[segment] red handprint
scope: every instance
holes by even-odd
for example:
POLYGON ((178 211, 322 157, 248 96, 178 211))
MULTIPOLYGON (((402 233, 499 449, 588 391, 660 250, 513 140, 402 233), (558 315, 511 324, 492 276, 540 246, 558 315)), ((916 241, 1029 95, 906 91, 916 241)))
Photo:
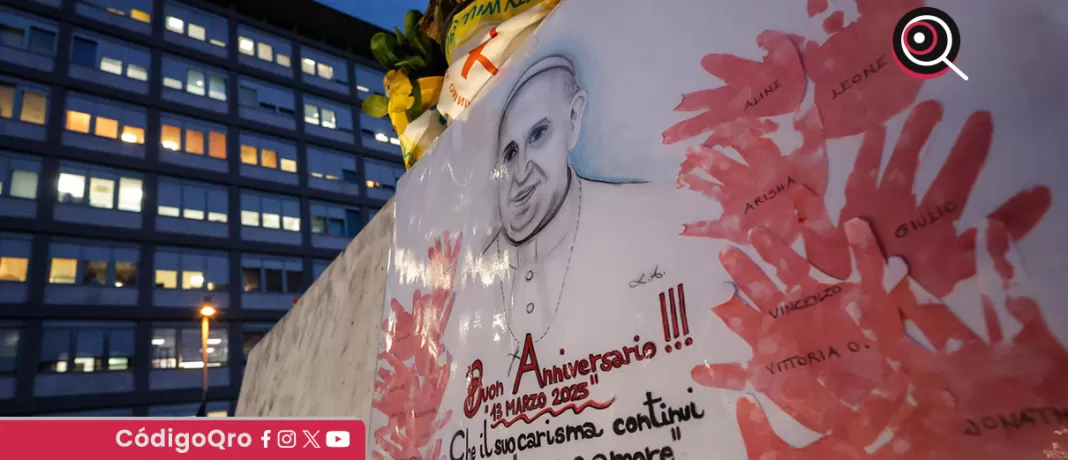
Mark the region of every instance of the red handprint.
MULTIPOLYGON (((737 416, 750 459, 763 459, 771 455, 787 460, 820 459, 892 458, 969 460, 981 458, 1045 458, 1068 431, 1063 429, 1068 419, 1068 354, 1046 327, 1036 303, 1026 295, 1027 280, 1018 266, 1009 228, 992 218, 979 232, 980 272, 995 272, 1002 281, 1001 286, 983 285, 982 308, 986 317, 990 343, 984 342, 916 283, 900 283, 892 290, 890 302, 858 302, 852 314, 860 326, 872 334, 886 360, 896 369, 882 385, 846 415, 822 439, 801 448, 790 447, 775 435, 758 405, 746 397, 739 402, 737 416), (1006 338, 993 307, 999 298, 1023 328, 1013 339, 1006 338), (875 444, 870 436, 880 424, 890 432, 890 438, 875 444), (913 322, 927 346, 921 345, 920 339, 905 333, 904 321, 913 322), (858 437, 857 426, 864 427, 858 437)), ((863 280, 878 279, 877 258, 863 246, 875 244, 868 227, 856 219, 846 224, 846 234, 858 257, 857 266, 863 280)), ((878 294, 877 285, 861 291, 878 294)))
MULTIPOLYGON (((787 288, 783 292, 750 260, 737 248, 728 248, 721 253, 720 260, 738 287, 756 305, 756 310, 737 297, 712 309, 736 333, 748 342, 753 350, 753 358, 746 364, 709 364, 695 367, 691 373, 695 381, 704 386, 742 390, 748 381, 801 424, 817 432, 826 432, 876 388, 882 386, 891 369, 878 358, 877 347, 857 326, 845 306, 873 302, 881 304, 886 302, 884 261, 876 243, 852 245, 859 251, 874 251, 874 255, 857 255, 858 263, 868 264, 862 272, 870 278, 838 282, 816 273, 812 266, 766 229, 758 228, 750 231, 750 239, 762 258, 776 269, 777 276, 787 288)), ((882 426, 866 437, 874 437, 882 426)), ((901 267, 897 280, 905 275, 901 267)), ((889 283, 895 275, 891 269, 889 283)))
POLYGON ((408 313, 400 302, 395 299, 391 300, 391 315, 381 324, 386 336, 386 346, 379 354, 378 359, 387 363, 388 367, 379 365, 374 391, 373 407, 387 415, 389 422, 375 432, 377 451, 373 453, 377 460, 388 458, 441 458, 441 439, 437 440, 430 446, 434 436, 451 418, 451 412, 439 413, 440 408, 450 374, 450 359, 442 344, 443 332, 448 323, 454 300, 453 287, 462 235, 452 244, 449 233, 445 233, 444 237, 428 250, 431 291, 425 294, 416 289, 412 299, 412 312, 408 313))
MULTIPOLYGON (((840 223, 860 216, 869 221, 888 256, 905 258, 910 268, 910 276, 938 297, 946 296, 957 283, 975 275, 974 230, 958 234, 954 224, 960 217, 988 155, 994 127, 989 112, 976 112, 968 118, 940 172, 928 190, 918 202, 913 191, 921 151, 933 130, 941 120, 941 105, 935 101, 926 101, 916 106, 909 114, 881 181, 879 175, 886 129, 878 126, 866 134, 846 186, 846 201, 839 218, 840 223)), ((832 224, 817 192, 796 186, 791 192, 797 207, 807 254, 813 264, 832 276, 843 278, 850 275, 849 256, 844 241, 843 229, 832 224)), ((1017 194, 990 215, 1009 226, 1013 238, 1022 238, 1039 222, 1051 205, 1050 191, 1040 186, 1017 194)))
MULTIPOLYGON (((727 239, 740 244, 747 243, 747 231, 758 226, 768 226, 776 236, 790 242, 798 236, 801 228, 793 217, 794 205, 788 198, 789 189, 804 186, 823 191, 827 183, 827 159, 822 142, 807 142, 788 156, 783 156, 773 141, 764 135, 777 130, 776 123, 750 118, 742 118, 718 125, 705 145, 690 148, 677 178, 677 187, 687 187, 719 202, 723 209, 721 215, 713 220, 685 224, 682 235, 699 237, 727 239), (717 145, 735 149, 744 158, 745 164, 733 160, 716 149, 717 145)), ((797 120, 798 125, 818 124, 818 118, 814 120, 806 118, 797 120)))
POLYGON ((766 31, 757 36, 757 43, 767 52, 762 62, 751 61, 727 54, 710 54, 701 59, 701 67, 724 82, 724 86, 685 94, 682 101, 674 110, 686 112, 703 111, 699 114, 676 124, 663 133, 663 143, 670 144, 711 131, 720 124, 744 117, 766 117, 791 113, 797 110, 805 93, 806 80, 798 50, 789 36, 775 31, 766 31))

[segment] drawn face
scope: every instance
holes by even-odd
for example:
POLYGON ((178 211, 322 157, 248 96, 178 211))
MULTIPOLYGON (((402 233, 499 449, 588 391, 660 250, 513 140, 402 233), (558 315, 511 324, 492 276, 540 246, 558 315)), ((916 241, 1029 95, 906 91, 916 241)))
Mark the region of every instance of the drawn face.
POLYGON ((502 119, 498 142, 498 160, 504 175, 498 191, 499 206, 504 232, 515 243, 525 242, 551 221, 567 195, 570 172, 568 156, 577 141, 586 98, 585 92, 581 90, 569 96, 568 85, 571 75, 565 69, 551 69, 530 78, 515 94, 506 108, 502 119))

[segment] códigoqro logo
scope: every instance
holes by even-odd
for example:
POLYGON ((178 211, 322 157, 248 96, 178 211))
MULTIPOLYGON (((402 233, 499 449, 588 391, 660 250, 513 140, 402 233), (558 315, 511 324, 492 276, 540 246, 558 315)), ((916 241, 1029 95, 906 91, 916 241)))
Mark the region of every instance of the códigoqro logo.
POLYGON ((959 68, 954 63, 960 49, 961 41, 959 30, 954 20, 942 10, 930 7, 922 7, 910 11, 900 20, 895 28, 893 39, 893 48, 895 59, 907 73, 917 78, 930 79, 939 77, 948 70, 952 70, 964 80, 968 81, 968 76, 959 68))

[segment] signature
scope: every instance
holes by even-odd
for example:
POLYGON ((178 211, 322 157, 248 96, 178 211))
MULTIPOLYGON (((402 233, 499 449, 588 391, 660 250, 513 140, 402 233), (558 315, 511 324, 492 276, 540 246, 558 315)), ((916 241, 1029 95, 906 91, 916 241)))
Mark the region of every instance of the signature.
POLYGON ((629 282, 629 287, 634 288, 651 282, 664 277, 665 273, 659 271, 659 266, 657 265, 651 274, 642 273, 638 279, 629 282))

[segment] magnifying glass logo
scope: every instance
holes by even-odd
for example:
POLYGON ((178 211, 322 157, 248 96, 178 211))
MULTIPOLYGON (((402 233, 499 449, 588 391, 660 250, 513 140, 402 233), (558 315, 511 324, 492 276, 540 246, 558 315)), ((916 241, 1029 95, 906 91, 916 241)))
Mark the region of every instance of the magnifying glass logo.
POLYGON ((896 61, 908 73, 918 78, 931 79, 940 76, 949 70, 953 71, 966 81, 970 78, 953 63, 959 53, 961 41, 958 27, 950 16, 939 9, 924 6, 911 11, 898 22, 894 32, 894 53, 896 61))

